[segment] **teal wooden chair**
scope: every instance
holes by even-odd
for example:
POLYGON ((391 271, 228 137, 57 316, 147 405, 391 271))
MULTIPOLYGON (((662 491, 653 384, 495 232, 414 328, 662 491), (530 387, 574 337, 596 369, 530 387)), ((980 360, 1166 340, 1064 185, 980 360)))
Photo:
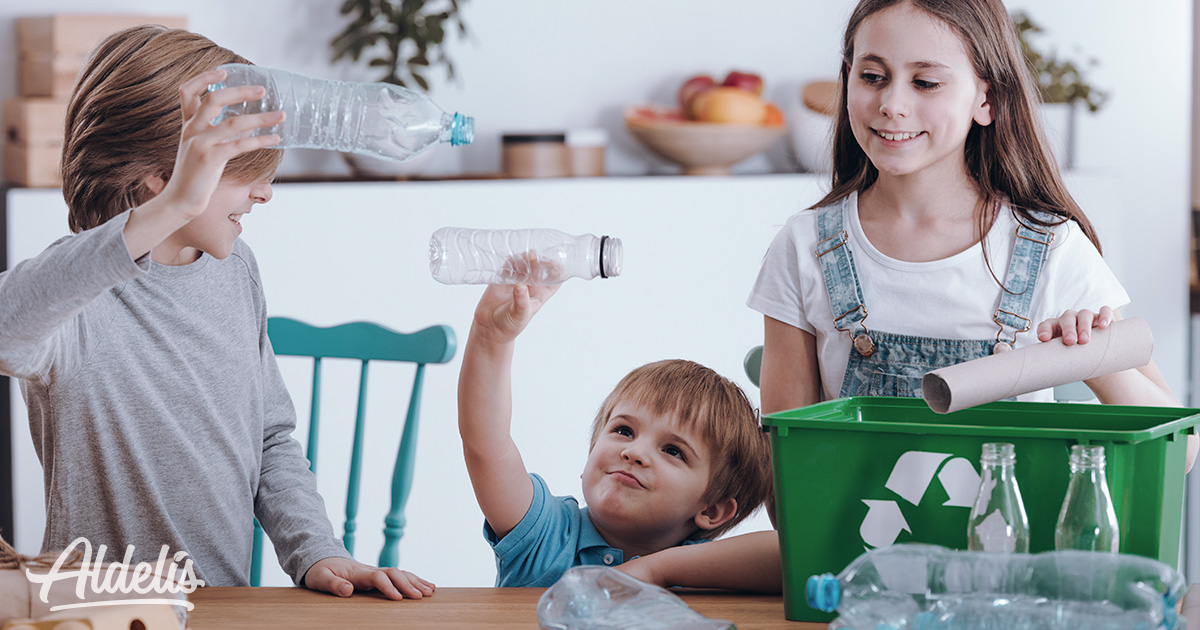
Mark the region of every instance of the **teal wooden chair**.
POLYGON ((759 387, 760 381, 763 346, 759 345, 751 349, 743 359, 743 366, 748 378, 754 386, 759 387))
MULTIPOLYGON (((379 558, 379 567, 394 567, 398 566, 398 547, 406 522, 404 508, 411 489, 425 364, 449 363, 456 351, 456 339, 453 329, 444 325, 432 326, 411 334, 400 333, 372 323, 358 322, 326 328, 315 327, 289 318, 273 317, 268 320, 268 334, 276 355, 313 357, 313 369, 311 409, 306 453, 314 474, 317 466, 321 370, 322 358, 343 358, 361 360, 359 389, 349 476, 343 541, 347 550, 353 554, 354 547, 363 443, 368 367, 369 361, 392 361, 416 363, 416 370, 409 405, 392 476, 391 503, 384 524, 385 543, 379 558)), ((255 519, 250 584, 257 587, 261 581, 263 531, 255 519)))

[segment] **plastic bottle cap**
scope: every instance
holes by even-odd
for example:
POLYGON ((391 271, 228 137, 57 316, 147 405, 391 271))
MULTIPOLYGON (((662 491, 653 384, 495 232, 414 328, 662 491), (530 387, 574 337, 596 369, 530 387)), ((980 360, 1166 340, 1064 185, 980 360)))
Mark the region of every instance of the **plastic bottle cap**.
POLYGON ((474 137, 474 118, 459 113, 455 113, 452 120, 451 146, 462 146, 472 144, 474 137))
POLYGON ((806 598, 809 605, 814 608, 826 612, 835 612, 840 602, 840 585, 836 576, 829 573, 818 576, 811 576, 806 585, 806 598))

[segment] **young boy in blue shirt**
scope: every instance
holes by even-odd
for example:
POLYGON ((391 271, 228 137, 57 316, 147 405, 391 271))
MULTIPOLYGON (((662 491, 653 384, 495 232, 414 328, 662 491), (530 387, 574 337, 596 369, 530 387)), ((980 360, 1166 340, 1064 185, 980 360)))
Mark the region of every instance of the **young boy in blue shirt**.
POLYGON ((707 368, 685 360, 662 361, 640 367, 625 377, 605 400, 593 424, 591 445, 582 476, 585 509, 572 497, 553 497, 541 477, 528 473, 511 434, 511 368, 515 339, 558 287, 489 286, 478 304, 464 354, 459 383, 459 424, 468 471, 485 520, 485 534, 497 554, 497 586, 550 586, 570 567, 585 564, 615 565, 639 578, 663 585, 775 590, 779 587, 779 563, 759 563, 753 567, 732 566, 740 555, 773 543, 775 532, 760 532, 704 545, 741 521, 772 495, 768 437, 760 431, 754 409, 738 386, 707 368))

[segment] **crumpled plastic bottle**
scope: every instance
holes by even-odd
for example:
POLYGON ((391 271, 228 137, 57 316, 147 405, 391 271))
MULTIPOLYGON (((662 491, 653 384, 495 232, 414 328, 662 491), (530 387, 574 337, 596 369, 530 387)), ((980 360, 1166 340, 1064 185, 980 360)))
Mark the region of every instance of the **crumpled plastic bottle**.
POLYGON ((837 611, 846 625, 860 630, 991 630, 995 628, 1031 630, 1179 630, 1182 626, 1175 607, 1184 593, 1184 578, 1169 565, 1141 556, 1068 550, 1034 554, 957 551, 933 545, 906 543, 872 550, 859 557, 836 576, 829 574, 810 577, 806 594, 809 605, 825 612, 837 611))
POLYGON ((538 606, 538 623, 543 630, 736 630, 736 626, 730 621, 708 619, 691 609, 679 598, 663 588, 640 581, 614 568, 601 566, 578 566, 567 570, 562 577, 541 596, 538 606))

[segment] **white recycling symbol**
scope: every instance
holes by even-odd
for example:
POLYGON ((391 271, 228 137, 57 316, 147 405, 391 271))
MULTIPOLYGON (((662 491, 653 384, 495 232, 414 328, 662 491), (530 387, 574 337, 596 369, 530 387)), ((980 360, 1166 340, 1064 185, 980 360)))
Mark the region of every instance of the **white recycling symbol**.
MULTIPOLYGON (((970 460, 950 454, 918 451, 907 451, 899 457, 884 486, 914 506, 919 504, 935 474, 949 498, 942 506, 971 508, 978 493, 980 478, 970 460)), ((881 547, 893 544, 902 531, 912 532, 896 501, 864 499, 868 511, 860 528, 860 534, 864 543, 872 547, 881 547)))

